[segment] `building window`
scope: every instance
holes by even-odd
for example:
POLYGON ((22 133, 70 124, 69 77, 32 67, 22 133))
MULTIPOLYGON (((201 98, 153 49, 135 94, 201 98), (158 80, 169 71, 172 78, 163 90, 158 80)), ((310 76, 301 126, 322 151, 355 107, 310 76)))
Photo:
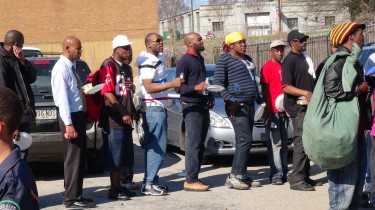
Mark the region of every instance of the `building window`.
POLYGON ((335 16, 325 16, 325 26, 329 26, 334 24, 335 22, 335 16))
POLYGON ((267 35, 271 34, 271 28, 270 13, 246 13, 245 15, 248 32, 248 34, 249 34, 253 36, 260 36, 267 35))
POLYGON ((289 29, 298 28, 298 18, 288 18, 287 21, 287 25, 289 29))
POLYGON ((213 32, 218 31, 223 31, 223 22, 212 22, 212 30, 213 32))

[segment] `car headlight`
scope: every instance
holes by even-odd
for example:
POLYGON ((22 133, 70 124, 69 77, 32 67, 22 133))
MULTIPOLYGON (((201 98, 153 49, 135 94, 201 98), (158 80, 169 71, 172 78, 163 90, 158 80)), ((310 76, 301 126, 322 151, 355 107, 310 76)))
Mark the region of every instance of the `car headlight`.
POLYGON ((211 127, 224 128, 231 128, 230 122, 229 124, 222 116, 221 116, 215 112, 214 111, 210 111, 210 125, 211 127))

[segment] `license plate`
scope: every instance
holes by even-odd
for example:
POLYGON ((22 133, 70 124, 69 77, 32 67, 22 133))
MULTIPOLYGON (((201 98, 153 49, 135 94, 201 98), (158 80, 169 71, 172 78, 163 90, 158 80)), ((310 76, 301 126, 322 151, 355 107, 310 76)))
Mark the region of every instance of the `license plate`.
POLYGON ((52 108, 50 109, 40 109, 36 110, 36 118, 37 120, 52 119, 57 119, 57 113, 56 109, 52 108))

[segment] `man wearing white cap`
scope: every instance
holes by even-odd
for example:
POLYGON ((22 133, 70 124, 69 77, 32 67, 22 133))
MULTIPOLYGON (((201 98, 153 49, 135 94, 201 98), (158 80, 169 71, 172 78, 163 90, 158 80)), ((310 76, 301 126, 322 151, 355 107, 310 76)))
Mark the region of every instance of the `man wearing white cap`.
POLYGON ((271 58, 263 66, 261 72, 261 77, 260 81, 262 85, 263 98, 266 104, 266 115, 265 122, 266 128, 270 131, 270 135, 267 146, 270 166, 270 177, 272 185, 282 185, 286 179, 287 171, 288 173, 287 157, 288 149, 287 144, 288 136, 287 132, 288 124, 288 118, 284 110, 276 103, 283 103, 283 101, 279 102, 280 101, 276 98, 283 97, 283 92, 281 84, 281 62, 284 55, 285 43, 280 40, 274 40, 270 46, 270 50, 271 58))
POLYGON ((111 57, 104 60, 100 69, 100 79, 104 86, 100 93, 106 98, 100 121, 103 127, 104 131, 109 132, 108 141, 104 141, 104 145, 106 153, 106 168, 110 173, 110 177, 111 187, 108 193, 108 198, 114 200, 128 200, 130 196, 135 196, 136 193, 130 191, 126 188, 121 188, 120 182, 121 174, 121 170, 125 167, 132 168, 134 163, 134 154, 132 134, 133 115, 135 114, 135 108, 132 99, 131 94, 135 89, 133 82, 133 77, 131 69, 124 61, 132 57, 132 50, 131 43, 126 35, 118 35, 113 40, 113 53, 111 57))

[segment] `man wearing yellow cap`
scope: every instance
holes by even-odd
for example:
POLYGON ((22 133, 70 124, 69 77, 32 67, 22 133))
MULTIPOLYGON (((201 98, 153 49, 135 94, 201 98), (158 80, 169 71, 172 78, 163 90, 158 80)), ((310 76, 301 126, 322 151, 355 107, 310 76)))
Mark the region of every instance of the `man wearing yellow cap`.
MULTIPOLYGON (((337 51, 333 56, 337 56, 333 63, 326 63, 324 68, 328 67, 325 73, 324 80, 324 89, 327 96, 343 103, 354 100, 354 98, 358 98, 358 106, 352 108, 359 110, 359 119, 353 119, 359 122, 357 137, 357 146, 355 150, 354 160, 348 165, 338 169, 334 169, 327 170, 327 174, 329 185, 328 194, 329 192, 329 201, 330 209, 356 209, 360 207, 361 194, 363 189, 366 169, 366 152, 364 131, 370 127, 369 120, 366 114, 367 109, 366 104, 366 97, 368 93, 368 84, 364 81, 363 76, 364 72, 360 64, 356 61, 360 53, 364 43, 364 37, 363 33, 365 28, 365 24, 360 24, 353 22, 346 22, 335 27, 331 32, 330 41, 332 46, 338 46, 337 51), (345 91, 344 78, 347 78, 343 73, 347 67, 349 65, 357 71, 353 84, 350 91, 345 91)), ((327 139, 327 141, 335 141, 335 139, 327 139)))
POLYGON ((254 101, 260 102, 260 98, 255 77, 256 68, 253 60, 250 56, 246 55, 246 40, 242 33, 238 32, 232 32, 225 37, 224 48, 226 53, 222 54, 216 64, 214 79, 214 84, 223 86, 225 89, 219 93, 224 100, 226 112, 233 126, 235 132, 236 146, 235 152, 232 164, 232 169, 226 180, 225 185, 231 188, 241 190, 249 189, 250 186, 255 187, 259 187, 261 183, 253 181, 251 177, 247 176, 247 162, 252 142, 252 132, 254 121, 254 101))

